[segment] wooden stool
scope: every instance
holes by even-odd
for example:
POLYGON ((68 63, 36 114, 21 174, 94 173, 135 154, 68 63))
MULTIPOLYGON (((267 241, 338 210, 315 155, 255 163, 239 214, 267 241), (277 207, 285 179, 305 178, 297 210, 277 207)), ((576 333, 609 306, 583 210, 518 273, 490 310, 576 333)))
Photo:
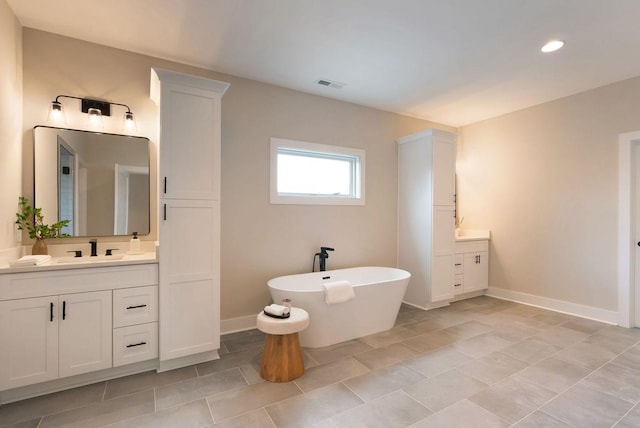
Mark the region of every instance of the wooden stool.
POLYGON ((281 319, 270 317, 261 312, 257 317, 257 328, 266 334, 265 345, 262 356, 260 374, 263 379, 273 382, 288 382, 301 376, 304 372, 304 364, 298 336, 298 332, 308 327, 309 323, 309 316, 305 310, 298 308, 291 308, 290 317, 285 319, 281 319))

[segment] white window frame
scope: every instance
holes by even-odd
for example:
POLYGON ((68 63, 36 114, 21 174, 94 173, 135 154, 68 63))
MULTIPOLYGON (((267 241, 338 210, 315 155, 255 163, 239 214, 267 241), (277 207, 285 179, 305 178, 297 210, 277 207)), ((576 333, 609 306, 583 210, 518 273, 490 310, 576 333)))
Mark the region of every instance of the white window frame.
POLYGON ((271 204, 291 204, 314 205, 365 205, 365 151, 363 150, 345 147, 319 144, 307 142, 277 138, 270 138, 270 200, 271 204), (280 148, 299 150, 320 153, 330 155, 346 155, 353 156, 358 158, 353 172, 354 176, 355 193, 355 197, 335 196, 321 196, 278 193, 277 184, 278 152, 280 148))

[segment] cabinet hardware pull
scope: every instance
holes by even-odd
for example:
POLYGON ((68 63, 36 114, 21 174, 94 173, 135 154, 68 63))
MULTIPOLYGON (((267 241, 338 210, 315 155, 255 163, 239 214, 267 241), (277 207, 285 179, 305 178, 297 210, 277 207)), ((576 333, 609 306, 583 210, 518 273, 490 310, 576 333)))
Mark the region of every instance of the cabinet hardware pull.
POLYGON ((53 322, 54 318, 53 309, 54 311, 54 305, 52 301, 50 304, 50 322, 53 322))
POLYGON ((165 195, 167 192, 167 178, 165 175, 164 180, 164 187, 163 191, 165 195))
POLYGON ((463 284, 454 284, 454 287, 458 287, 462 285, 463 284))
POLYGON ((461 263, 456 263, 455 266, 460 266, 463 264, 461 263))
POLYGON ((66 318, 66 301, 63 301, 63 310, 62 319, 65 320, 66 318))
POLYGON ((167 219, 167 207, 165 203, 163 206, 163 220, 166 221, 167 219))
POLYGON ((138 342, 140 343, 126 345, 127 349, 128 348, 139 346, 146 345, 147 343, 143 341, 144 342, 138 342))
POLYGON ((142 304, 138 305, 130 306, 126 307, 127 310, 138 308, 148 307, 147 306, 147 304, 142 304))

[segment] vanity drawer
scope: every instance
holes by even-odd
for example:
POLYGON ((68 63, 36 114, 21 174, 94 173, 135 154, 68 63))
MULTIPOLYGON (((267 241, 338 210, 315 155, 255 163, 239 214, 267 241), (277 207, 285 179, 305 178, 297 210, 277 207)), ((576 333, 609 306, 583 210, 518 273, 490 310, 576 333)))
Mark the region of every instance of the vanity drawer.
POLYGON ((115 328, 154 322, 158 320, 158 286, 148 286, 123 289, 118 289, 113 291, 113 327, 115 328))
POLYGON ((115 367, 133 363, 158 358, 158 326, 157 322, 113 329, 113 366, 115 367))
POLYGON ((455 276, 454 274, 454 295, 458 295, 463 293, 464 289, 464 275, 460 274, 456 274, 455 276))
POLYGON ((462 274, 464 270, 463 268, 464 268, 463 264, 464 256, 461 254, 456 254, 454 260, 454 274, 462 274))

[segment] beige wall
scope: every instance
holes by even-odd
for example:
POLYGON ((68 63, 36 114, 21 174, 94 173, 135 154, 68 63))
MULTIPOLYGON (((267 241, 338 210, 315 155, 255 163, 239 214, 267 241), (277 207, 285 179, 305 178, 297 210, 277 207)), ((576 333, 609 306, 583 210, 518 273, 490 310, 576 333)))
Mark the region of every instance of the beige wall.
MULTIPOLYGON (((222 128, 222 243, 221 250, 222 319, 255 314, 270 300, 266 281, 275 276, 310 271, 313 256, 321 245, 334 246, 336 250, 328 261, 329 268, 363 265, 396 266, 397 138, 436 125, 432 123, 248 80, 84 42, 30 29, 24 29, 25 123, 26 144, 30 144, 31 128, 45 121, 49 103, 58 94, 99 97, 129 105, 136 115, 139 134, 156 142, 157 110, 149 98, 150 67, 159 67, 221 80, 232 84, 223 99, 222 128), (269 205, 269 137, 288 138, 324 144, 342 145, 366 150, 366 207, 269 205)), ((25 159, 24 189, 31 189, 31 159, 25 159)), ((194 224, 193 239, 198 239, 198 227, 194 224)), ((63 101, 68 113, 74 104, 63 101)), ((157 223, 155 217, 151 225, 154 231, 157 223)))
POLYGON ((0 250, 17 247, 15 228, 15 216, 18 206, 18 198, 21 193, 22 166, 21 162, 22 152, 22 93, 23 89, 22 76, 22 32, 20 24, 4 0, 0 0, 0 158, 3 163, 0 168, 0 181, 2 188, 0 195, 0 250))
POLYGON ((490 286, 611 310, 617 310, 617 176, 618 134, 640 130, 640 78, 634 78, 461 128, 457 169, 458 179, 459 213, 465 217, 464 226, 468 228, 489 228, 492 232, 490 263, 490 286))

